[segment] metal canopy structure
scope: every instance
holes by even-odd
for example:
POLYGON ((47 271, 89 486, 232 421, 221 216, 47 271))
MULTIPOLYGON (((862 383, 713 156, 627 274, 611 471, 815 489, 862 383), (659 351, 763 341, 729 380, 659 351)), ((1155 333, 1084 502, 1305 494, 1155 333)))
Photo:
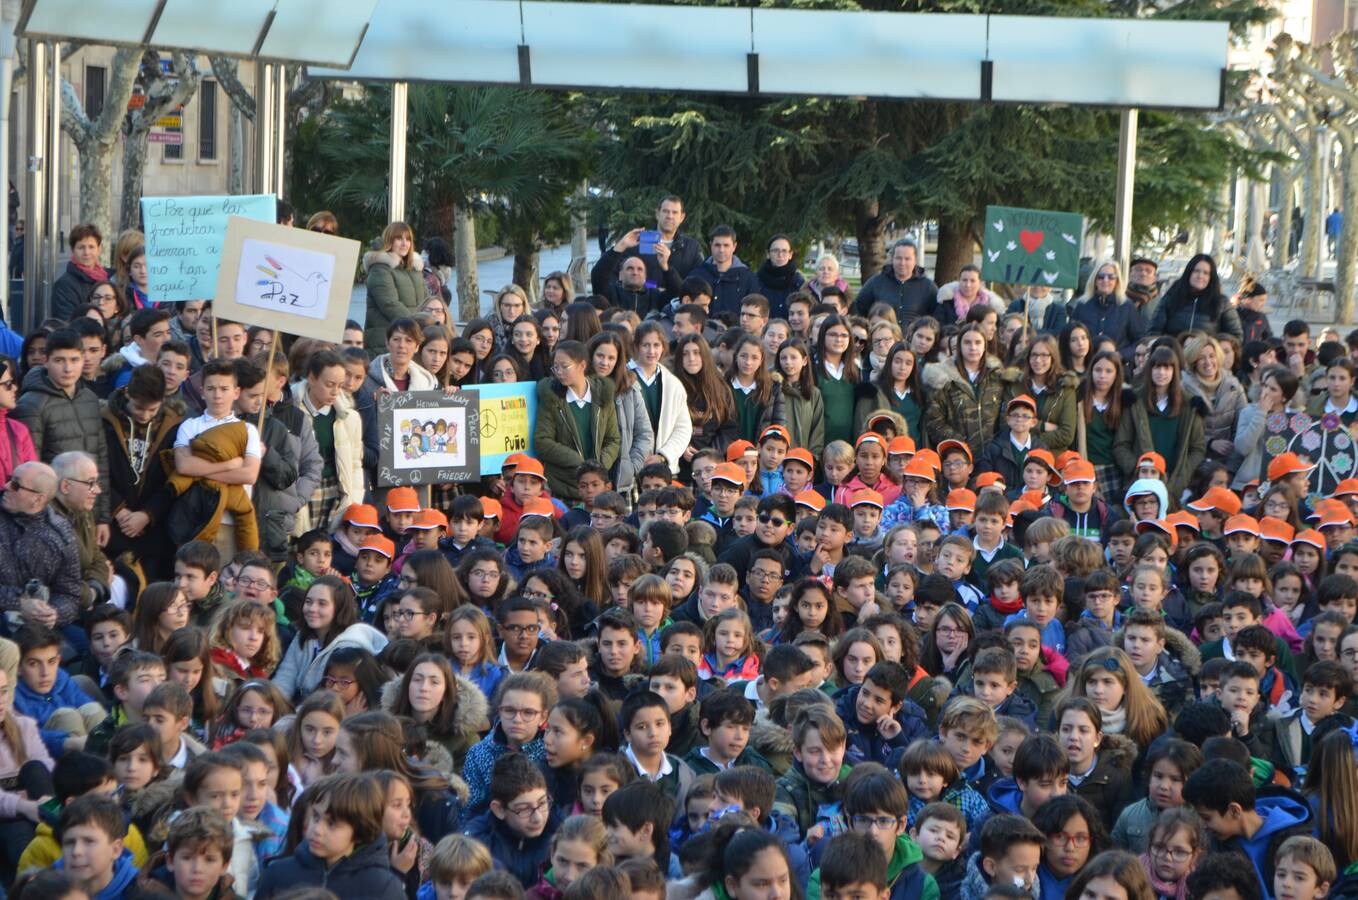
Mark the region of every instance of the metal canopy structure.
MULTIPOLYGON (((388 215, 397 220, 405 216, 407 85, 410 81, 577 89, 712 93, 754 96, 819 96, 1107 106, 1121 109, 1114 255, 1125 263, 1129 255, 1138 107, 1213 110, 1224 105, 1228 26, 1220 22, 1096 19, 505 0, 106 0, 25 0, 16 35, 30 42, 27 162, 31 234, 44 236, 43 265, 31 250, 25 296, 46 298, 49 279, 55 278, 59 89, 60 43, 75 41, 248 58, 256 63, 255 190, 268 193, 283 185, 285 99, 284 64, 305 64, 311 78, 393 82, 388 215)), ((7 87, 13 56, 0 53, 0 88, 7 87)), ((8 213, 0 207, 0 232, 8 213)))
POLYGON ((369 81, 419 81, 470 84, 513 84, 531 87, 867 97, 1212 109, 1220 107, 1229 34, 1226 23, 639 5, 531 0, 382 0, 351 66, 309 66, 311 77, 369 81))

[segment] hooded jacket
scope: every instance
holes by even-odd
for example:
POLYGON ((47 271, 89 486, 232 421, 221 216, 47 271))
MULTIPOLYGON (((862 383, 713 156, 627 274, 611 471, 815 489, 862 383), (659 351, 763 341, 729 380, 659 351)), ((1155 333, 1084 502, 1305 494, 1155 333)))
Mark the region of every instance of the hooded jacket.
POLYGON ((646 458, 654 451, 655 436, 638 382, 634 378, 630 389, 615 396, 615 408, 619 431, 620 449, 612 480, 616 491, 630 497, 638 472, 644 467, 646 458))
POLYGON ((839 693, 835 698, 836 710, 844 724, 847 734, 845 761, 851 764, 867 761, 877 762, 892 767, 906 747, 915 740, 928 736, 927 719, 922 709, 910 699, 903 700, 901 708, 895 717, 902 727, 899 733, 893 738, 884 738, 874 723, 865 725, 858 720, 855 705, 862 686, 855 685, 839 693))
POLYGON ((552 496, 569 501, 578 500, 580 495, 576 483, 576 468, 587 460, 597 462, 606 469, 612 469, 622 449, 615 398, 615 390, 612 381, 590 374, 587 381, 591 400, 585 407, 591 418, 592 439, 589 446, 582 446, 579 432, 563 385, 553 377, 545 378, 538 382, 536 390, 538 407, 534 432, 534 454, 542 462, 552 496))
MULTIPOLYGON (((922 870, 923 851, 908 834, 897 835, 894 851, 888 861, 887 878, 891 900, 939 900, 940 890, 933 876, 922 870)), ((819 900, 821 893, 821 871, 818 867, 811 875, 806 892, 807 900, 819 900)))
POLYGON ((37 460, 37 455, 32 438, 26 426, 20 421, 10 418, 8 410, 0 409, 0 483, 6 483, 15 468, 20 464, 37 460))
MULTIPOLYGON (((1251 838, 1237 837, 1224 842, 1226 849, 1243 854, 1249 859, 1263 885, 1272 886, 1277 848, 1289 837, 1299 835, 1314 837, 1316 825, 1313 812, 1302 796, 1285 788, 1267 786, 1257 790, 1255 810, 1263 820, 1261 827, 1251 838)), ((1272 892, 1268 891, 1265 896, 1271 896, 1272 892)))
POLYGON ((1236 377, 1229 372, 1222 372, 1215 389, 1210 389, 1202 383, 1193 371, 1186 369, 1182 375, 1182 387, 1185 392, 1202 400, 1205 409, 1203 426, 1205 439, 1209 446, 1216 440, 1233 441, 1238 416, 1248 403, 1246 394, 1236 377))
MULTIPOLYGON (((317 527, 331 532, 337 527, 339 517, 349 505, 362 502, 364 494, 363 445, 363 427, 361 418, 350 400, 341 393, 331 407, 334 413, 333 429, 335 466, 340 492, 332 521, 328 523, 312 523, 309 502, 316 488, 302 495, 303 502, 296 511, 292 534, 299 534, 317 527)), ((312 420, 316 414, 307 393, 306 381, 302 380, 290 386, 293 405, 312 420)), ((304 457, 309 447, 315 447, 323 469, 324 461, 316 444, 314 422, 308 422, 300 440, 304 457), (312 437, 309 443, 304 436, 308 431, 312 437)))
POLYGON ((306 507, 322 481, 323 464, 310 417, 290 402, 283 400, 273 405, 264 417, 261 439, 267 449, 263 457, 253 496, 260 532, 260 548, 275 564, 289 558, 289 537, 301 533, 296 530, 298 514, 306 507))
POLYGON ((1213 281, 1203 293, 1195 293, 1189 288, 1187 272, 1191 271, 1199 257, 1195 257, 1189 264, 1184 273, 1163 295, 1147 330, 1149 334, 1181 335, 1191 331, 1205 331, 1213 336, 1229 334, 1243 340, 1243 330, 1236 309, 1217 289, 1216 274, 1213 281))
MULTIPOLYGON (((68 260, 65 272, 53 283, 50 294, 51 308, 51 315, 64 321, 69 320, 76 307, 86 302, 94 286, 97 282, 75 264, 74 260, 68 260)), ((111 278, 111 274, 105 269, 105 280, 111 278)))
POLYGON ((413 317, 426 297, 428 290, 423 277, 423 260, 419 253, 410 254, 411 268, 401 267, 401 259, 394 252, 378 250, 365 253, 362 265, 366 272, 367 301, 364 328, 366 349, 371 353, 381 353, 385 350, 387 329, 396 319, 413 317))
POLYGON ((306 841, 301 842, 291 856, 276 857, 266 865, 254 895, 255 900, 269 900, 300 886, 324 888, 339 897, 373 900, 407 900, 403 882, 390 868, 388 848, 385 836, 379 835, 376 841, 356 847, 352 853, 329 866, 312 854, 306 841))
MULTIPOLYGON (((131 851, 124 847, 123 852, 114 863, 111 881, 99 892, 91 896, 90 900, 122 900, 132 887, 138 875, 138 869, 134 863, 131 851)), ((52 867, 57 870, 65 870, 64 858, 56 861, 52 867)))
MULTIPOLYGON (((480 740, 480 734, 489 728, 489 704, 486 697, 472 680, 454 672, 457 699, 450 730, 446 735, 433 734, 425 725, 426 752, 424 758, 426 762, 450 779, 460 775, 467 752, 480 740), (449 755, 446 764, 427 748, 430 744, 440 746, 449 755)), ((400 693, 401 678, 395 678, 384 684, 381 693, 381 705, 385 711, 393 713, 400 693)))
POLYGON ((546 826, 539 836, 532 838, 513 833, 493 812, 488 811, 469 822, 465 831, 466 835, 480 842, 488 848, 492 858, 518 879, 525 889, 533 887, 537 882, 540 872, 550 858, 552 838, 561 821, 553 809, 546 826))
POLYGON ((146 512, 151 521, 138 539, 123 538, 114 526, 110 549, 115 553, 121 546, 130 549, 158 538, 158 526, 162 524, 176 496, 169 486, 164 467, 160 462, 162 452, 173 448, 179 424, 184 420, 182 414, 163 405, 160 412, 145 426, 137 424, 129 414, 125 389, 118 389, 110 396, 103 410, 102 418, 108 455, 111 512, 122 510, 146 512))
POLYGON ((917 318, 936 315, 938 289, 932 280, 926 277, 923 267, 917 266, 904 282, 896 277, 893 266, 889 261, 881 271, 869 278, 859 291, 854 304, 854 311, 866 317, 875 303, 885 303, 895 309, 898 323, 904 329, 917 318))
POLYGON ((96 521, 102 523, 110 522, 108 462, 107 446, 101 422, 101 410, 99 398, 84 383, 77 383, 74 395, 69 396, 55 385, 48 376, 45 367, 36 367, 23 377, 23 390, 12 413, 13 418, 27 427, 38 459, 50 463, 58 454, 74 450, 83 451, 94 459, 98 468, 101 490, 94 509, 96 521))
POLYGON ((386 636, 376 629, 362 622, 356 622, 348 627, 323 648, 315 638, 304 640, 299 636, 293 639, 272 678, 273 683, 291 701, 304 697, 320 686, 328 660, 334 652, 342 647, 357 647, 368 651, 375 656, 381 652, 388 642, 386 636))
POLYGON ((759 285, 756 276, 738 256, 734 256, 725 272, 718 272, 713 257, 709 256, 689 272, 686 277, 697 277, 708 283, 713 288, 713 297, 710 307, 710 315, 728 314, 738 320, 740 310, 740 302, 746 295, 758 292, 759 285))
MULTIPOLYGON (((1205 404, 1195 396, 1184 394, 1177 422, 1177 448, 1173 459, 1166 459, 1166 485, 1169 497, 1176 501, 1182 496, 1193 473, 1206 457, 1207 447, 1204 429, 1205 404)), ((1135 478, 1137 459, 1143 453, 1155 449, 1149 411, 1145 403, 1138 401, 1129 408, 1124 408, 1114 440, 1113 455, 1125 478, 1135 478)))
MULTIPOLYGON (((692 418, 689 411, 687 393, 684 386, 669 368, 661 364, 656 371, 656 377, 660 383, 660 406, 657 423, 654 428, 654 454, 664 456, 673 474, 678 474, 683 453, 688 449, 693 432, 692 418)), ((639 381, 642 374, 633 366, 639 381)), ((539 409, 539 418, 543 415, 539 409)))
POLYGON ((853 769, 847 763, 842 766, 835 782, 825 785, 811 781, 800 763, 795 760, 784 775, 778 779, 774 808, 779 815, 796 821, 799 833, 804 840, 807 831, 825 815, 838 815, 843 794, 843 783, 853 769))
MULTIPOLYGON (((960 886, 958 897, 962 900, 983 900, 991 887, 989 879, 985 876, 981 864, 981 854, 978 850, 972 854, 967 863, 965 875, 960 886)), ((1034 900, 1038 900, 1041 896, 1041 889, 1039 880, 1035 877, 1033 882, 1027 886, 1027 892, 1034 900)))
POLYGON ((1004 387, 999 361, 987 355, 975 383, 970 383, 952 359, 927 364, 922 375, 928 391, 924 419, 929 439, 934 446, 944 440, 952 439, 966 442, 976 454, 997 434, 1002 421, 1004 387))
POLYGON ((820 459, 825 443, 825 414, 823 398, 818 388, 812 383, 809 397, 803 397, 799 385, 781 379, 780 384, 784 423, 792 439, 791 447, 800 447, 810 450, 814 459, 820 459))
MULTIPOLYGON (((1194 682, 1202 663, 1200 650, 1183 632, 1166 625, 1165 632, 1165 649, 1158 658, 1156 668, 1147 686, 1158 697, 1171 723, 1183 707, 1195 699, 1194 682)), ((1113 638, 1113 645, 1123 649, 1124 628, 1117 629, 1113 638)))

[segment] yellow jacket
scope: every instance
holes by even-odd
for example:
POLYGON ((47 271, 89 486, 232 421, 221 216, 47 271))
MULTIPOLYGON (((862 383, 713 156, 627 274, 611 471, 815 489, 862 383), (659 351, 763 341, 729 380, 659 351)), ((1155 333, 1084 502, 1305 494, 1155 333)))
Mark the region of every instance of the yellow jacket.
MULTIPOLYGON (((35 836, 22 853, 18 863, 18 873, 22 874, 32 870, 50 868, 62 855, 62 849, 50 825, 41 821, 35 828, 35 836)), ((139 868, 143 867, 148 859, 148 855, 144 840, 136 825, 129 823, 127 834, 124 840, 125 847, 132 852, 134 864, 139 868)))

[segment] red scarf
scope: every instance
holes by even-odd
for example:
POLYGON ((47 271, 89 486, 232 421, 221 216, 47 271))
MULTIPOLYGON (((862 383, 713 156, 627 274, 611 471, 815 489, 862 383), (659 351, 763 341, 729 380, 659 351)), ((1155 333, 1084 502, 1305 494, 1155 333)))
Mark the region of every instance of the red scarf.
POLYGON ((84 266, 72 259, 71 264, 81 272, 94 282, 108 281, 110 277, 108 271, 102 265, 97 263, 93 266, 89 267, 84 266))
POLYGON ((1005 601, 1001 600, 992 594, 989 600, 992 607, 999 612, 1008 615, 1019 611, 1023 606, 1023 600, 1021 596, 1011 601, 1005 601))

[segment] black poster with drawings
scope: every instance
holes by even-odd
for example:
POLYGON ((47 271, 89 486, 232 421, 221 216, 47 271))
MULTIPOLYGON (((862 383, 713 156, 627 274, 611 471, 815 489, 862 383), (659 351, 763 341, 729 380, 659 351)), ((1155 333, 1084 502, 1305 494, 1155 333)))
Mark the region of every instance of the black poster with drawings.
POLYGON ((439 391, 415 392, 384 392, 378 396, 379 452, 378 483, 383 486, 432 484, 470 481, 480 478, 480 396, 476 390, 460 390, 450 395, 439 391))

